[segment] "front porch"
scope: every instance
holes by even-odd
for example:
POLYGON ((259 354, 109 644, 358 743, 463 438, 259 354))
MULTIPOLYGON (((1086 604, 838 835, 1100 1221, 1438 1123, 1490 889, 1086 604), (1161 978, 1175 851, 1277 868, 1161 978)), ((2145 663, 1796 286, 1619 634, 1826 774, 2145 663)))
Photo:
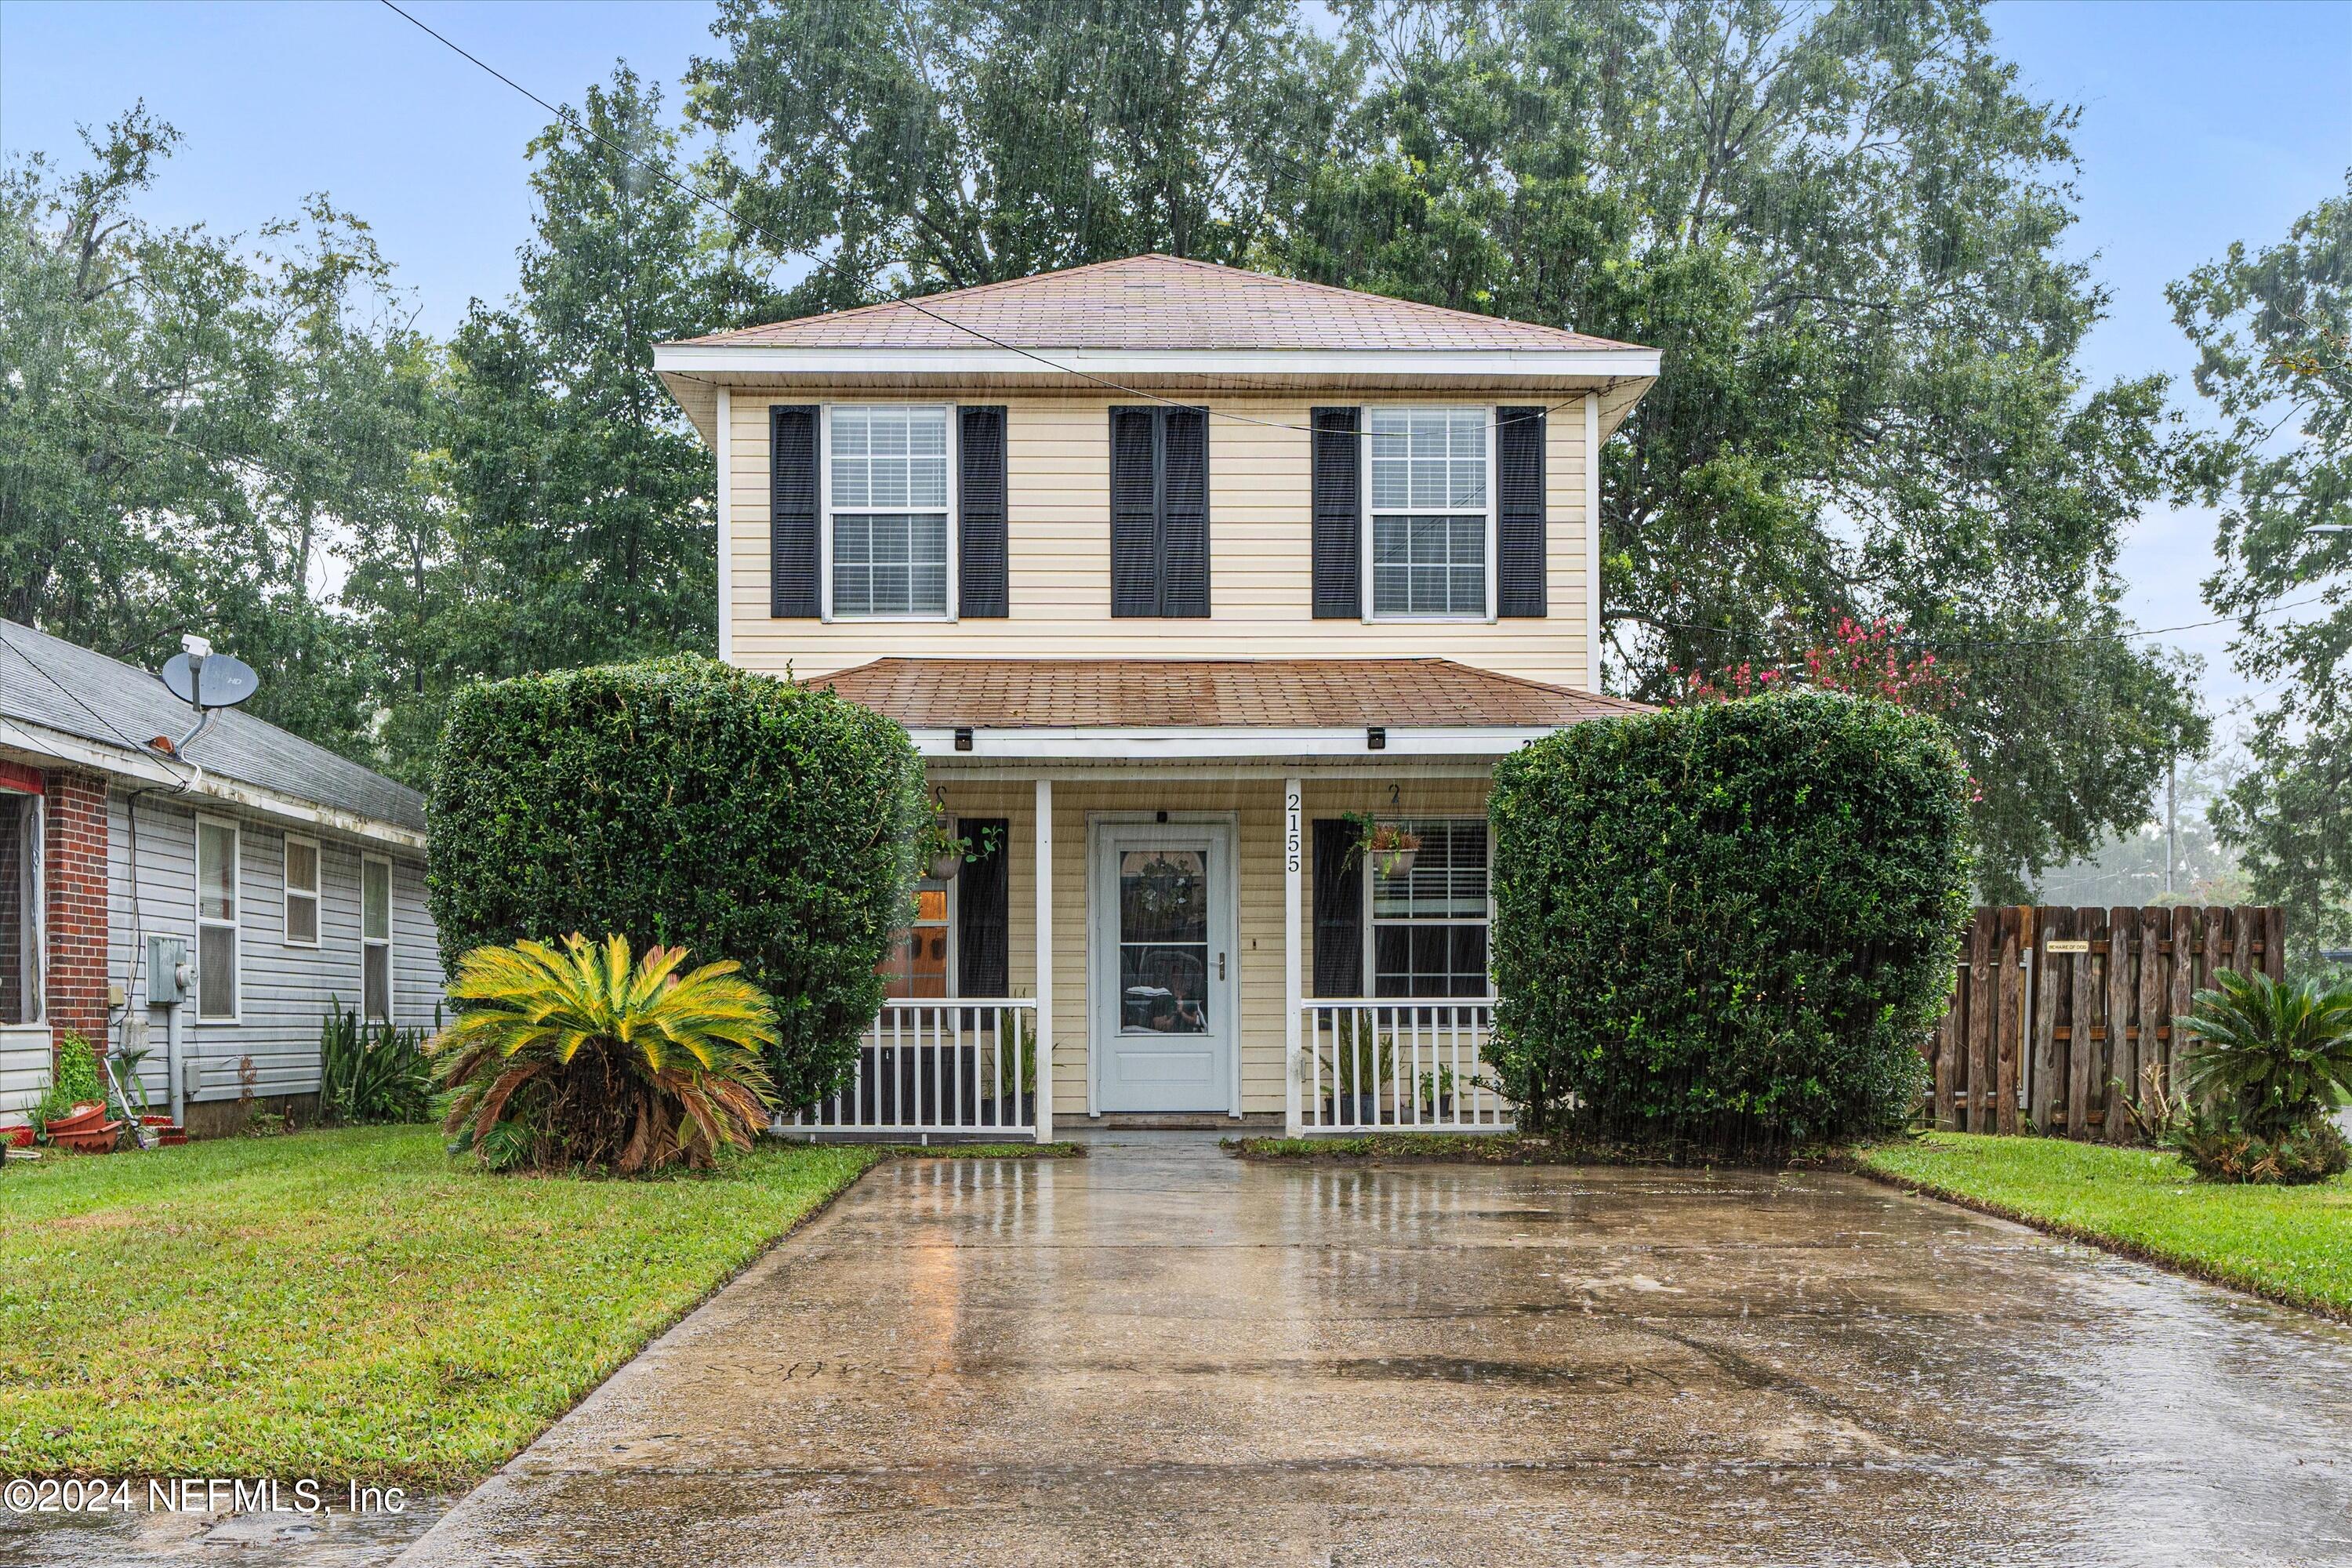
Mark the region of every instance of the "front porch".
POLYGON ((1395 1127, 1493 1132, 1514 1125, 1486 1063, 1489 1035, 1487 789, 1496 759, 1564 725, 1639 710, 1633 704, 1436 658, 979 660, 887 658, 814 679, 904 724, 924 758, 934 804, 982 853, 920 889, 919 921, 892 955, 893 996, 866 1037, 856 1076, 790 1129, 808 1135, 1052 1139, 1056 1128, 1129 1115, 1244 1118, 1298 1135, 1395 1127), (1368 855, 1361 841, 1370 825, 1412 836, 1410 853, 1368 855))
POLYGON ((933 761, 929 776, 935 802, 980 853, 951 879, 922 884, 919 920, 895 954, 894 995, 864 1037, 856 1077, 787 1131, 806 1135, 905 1140, 1038 1138, 1112 1119, 1215 1117, 1302 1135, 1388 1128, 1504 1131, 1514 1124, 1487 1072, 1486 763, 1397 762, 1279 770, 1237 763, 1160 769, 1105 764, 1040 772, 933 761), (1423 841, 1409 862, 1384 868, 1357 847, 1364 818, 1397 824, 1423 841))

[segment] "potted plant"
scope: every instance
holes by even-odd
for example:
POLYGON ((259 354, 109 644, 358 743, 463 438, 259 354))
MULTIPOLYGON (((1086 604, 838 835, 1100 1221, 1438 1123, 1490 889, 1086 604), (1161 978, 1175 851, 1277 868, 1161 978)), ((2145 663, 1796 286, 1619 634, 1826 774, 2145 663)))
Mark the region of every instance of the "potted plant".
MULTIPOLYGON (((999 1126, 1034 1126, 1036 1099, 1035 1042, 1024 1008, 1004 1009, 1003 1029, 998 1047, 1002 1082, 996 1113, 999 1126)), ((992 1088, 997 1088, 997 1079, 993 1075, 983 1080, 992 1088)))
POLYGON ((1442 1119, 1452 1116, 1456 1083, 1455 1075, 1450 1067, 1440 1067, 1433 1071, 1421 1073, 1419 1079, 1419 1102, 1423 1114, 1442 1119))
POLYGON ((1336 1022, 1332 1055, 1320 1058, 1324 1074, 1324 1093, 1327 1121, 1370 1126, 1381 1122, 1381 1098, 1384 1087, 1392 1083, 1394 1076, 1394 1051, 1392 1037, 1377 1033, 1368 1018, 1360 1014, 1348 1014, 1336 1022))
POLYGON ((953 879, 967 861, 980 859, 996 849, 997 829, 984 829, 977 843, 970 837, 950 833, 950 819, 936 805, 918 855, 923 877, 932 881, 945 881, 953 879))
POLYGON ((1352 853, 1370 858, 1380 877, 1392 878, 1411 873, 1423 843, 1419 836, 1398 823, 1380 821, 1369 813, 1348 813, 1344 818, 1355 828, 1356 837, 1352 853))

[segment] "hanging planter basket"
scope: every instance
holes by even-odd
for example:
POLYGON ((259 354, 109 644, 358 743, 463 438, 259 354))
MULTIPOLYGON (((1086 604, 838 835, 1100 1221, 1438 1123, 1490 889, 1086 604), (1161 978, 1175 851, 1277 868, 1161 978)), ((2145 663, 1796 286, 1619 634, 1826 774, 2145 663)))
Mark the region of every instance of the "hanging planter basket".
POLYGON ((950 880, 959 873, 965 859, 961 850, 950 850, 935 856, 930 862, 928 873, 929 879, 940 881, 950 880))

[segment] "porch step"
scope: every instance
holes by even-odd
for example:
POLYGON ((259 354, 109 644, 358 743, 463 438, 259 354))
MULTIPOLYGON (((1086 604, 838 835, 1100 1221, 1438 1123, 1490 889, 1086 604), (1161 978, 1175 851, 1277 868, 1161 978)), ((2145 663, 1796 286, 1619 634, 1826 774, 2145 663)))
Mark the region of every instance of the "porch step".
POLYGON ((1236 1118, 1219 1112, 1185 1113, 1141 1112, 1138 1113, 1105 1113, 1097 1117, 1080 1119, 1070 1123, 1079 1128, 1115 1131, 1223 1131, 1237 1135, 1281 1129, 1285 1119, 1278 1113, 1254 1113, 1236 1118))

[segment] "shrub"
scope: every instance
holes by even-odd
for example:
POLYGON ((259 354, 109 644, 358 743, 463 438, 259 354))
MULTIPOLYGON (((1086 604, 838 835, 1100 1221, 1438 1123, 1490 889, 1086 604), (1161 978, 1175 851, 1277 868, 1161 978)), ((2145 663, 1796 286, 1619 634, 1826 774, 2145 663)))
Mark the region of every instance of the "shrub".
POLYGON ((634 963, 627 939, 614 934, 597 945, 574 932, 558 951, 534 942, 476 948, 462 959, 448 994, 466 1008, 430 1045, 443 1083, 456 1089, 445 1126, 463 1150, 493 1167, 594 1165, 629 1175, 678 1163, 707 1167, 722 1147, 748 1147, 765 1126, 773 1097, 761 1058, 776 1041, 774 1007, 730 962, 712 963, 680 977, 686 950, 654 946, 634 963))
POLYGON ((737 961, 777 1006, 779 1041, 768 1067, 785 1102, 803 1105, 832 1090, 855 1064, 856 1037, 879 1007, 884 983, 876 972, 892 931, 909 918, 914 854, 927 816, 915 750, 898 726, 843 699, 692 657, 530 677, 467 689, 454 700, 431 785, 429 893, 449 971, 475 946, 559 939, 565 931, 621 932, 737 961))
POLYGON ((2352 987, 2326 991, 2308 982, 2284 984, 2263 973, 2217 971, 2214 987, 2195 993, 2190 1012, 2174 1021, 2189 1041, 2183 1073, 2184 1088, 2201 1113, 2238 1125, 2260 1138, 2274 1138, 2320 1120, 2339 1097, 2352 1098, 2352 987))
POLYGON ((2206 1180, 2252 1184, 2298 1184, 2320 1182, 2352 1169, 2352 1148, 2333 1122, 2322 1117, 2263 1136, 2229 1119, 2192 1114, 2173 1131, 2168 1141, 2189 1166, 2206 1180))
POLYGON ((68 1116, 77 1104, 111 1104, 111 1099, 102 1083, 95 1052, 87 1038, 78 1031, 68 1029, 59 1033, 55 1052, 55 1068, 51 1084, 27 1116, 37 1136, 44 1133, 48 1121, 68 1116))
POLYGON ((1939 721, 1874 700, 1806 692, 1579 724, 1526 748, 1497 765, 1493 794, 1497 1077, 1531 1129, 1541 1130, 1570 1108, 1589 1131, 1721 1148, 1864 1134, 1902 1125, 1923 1086, 1918 1047, 1945 1004, 1970 892, 1966 772, 1939 721))
POLYGON ((420 1028, 399 1029, 388 1023, 362 1026, 355 1013, 333 1001, 322 1022, 320 1110, 323 1119, 348 1124, 411 1123, 428 1120, 433 1089, 431 1071, 422 1048, 425 1035, 420 1028))

